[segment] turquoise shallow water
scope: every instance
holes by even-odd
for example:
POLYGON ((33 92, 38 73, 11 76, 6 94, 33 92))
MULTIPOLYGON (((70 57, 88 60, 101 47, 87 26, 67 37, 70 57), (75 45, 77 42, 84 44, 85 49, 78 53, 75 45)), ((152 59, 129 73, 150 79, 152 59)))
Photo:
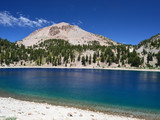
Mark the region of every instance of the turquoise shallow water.
POLYGON ((30 69, 0 69, 0 92, 1 96, 8 96, 20 97, 26 99, 30 99, 48 102, 48 103, 65 105, 78 107, 107 112, 123 114, 132 115, 138 116, 150 119, 152 118, 156 119, 160 119, 160 72, 151 72, 129 71, 104 70, 70 69, 30 69))

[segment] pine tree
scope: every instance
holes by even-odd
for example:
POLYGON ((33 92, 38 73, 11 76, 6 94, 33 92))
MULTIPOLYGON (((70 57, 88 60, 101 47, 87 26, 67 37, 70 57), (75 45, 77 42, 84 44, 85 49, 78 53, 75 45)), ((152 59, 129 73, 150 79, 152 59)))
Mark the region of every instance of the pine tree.
POLYGON ((82 60, 81 59, 80 54, 78 57, 78 61, 82 60))
POLYGON ((90 65, 92 60, 90 59, 92 58, 90 54, 89 61, 89 63, 90 65))
POLYGON ((101 52, 101 62, 104 62, 105 60, 104 56, 101 52))
POLYGON ((93 58, 93 63, 96 63, 97 56, 96 53, 94 53, 93 58))
POLYGON ((160 67, 160 52, 158 52, 157 57, 157 65, 159 65, 160 67))
POLYGON ((85 66, 86 65, 86 61, 84 56, 83 55, 82 60, 81 62, 83 63, 81 64, 85 66))
POLYGON ((153 60, 152 53, 149 53, 147 57, 147 63, 150 63, 148 62, 153 60))
POLYGON ((88 62, 88 55, 86 55, 86 62, 88 62))
POLYGON ((61 55, 58 59, 58 65, 61 65, 61 55))

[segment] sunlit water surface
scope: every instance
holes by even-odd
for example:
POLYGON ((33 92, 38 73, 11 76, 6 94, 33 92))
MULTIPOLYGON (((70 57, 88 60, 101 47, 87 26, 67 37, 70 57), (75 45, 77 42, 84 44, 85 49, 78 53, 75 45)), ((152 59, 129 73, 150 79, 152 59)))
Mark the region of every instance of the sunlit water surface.
POLYGON ((139 116, 140 117, 159 119, 160 117, 160 72, 150 72, 130 71, 108 70, 70 69, 30 69, 0 69, 0 92, 1 96, 21 98, 30 100, 34 100, 56 104, 78 107, 82 108, 114 113, 139 116))

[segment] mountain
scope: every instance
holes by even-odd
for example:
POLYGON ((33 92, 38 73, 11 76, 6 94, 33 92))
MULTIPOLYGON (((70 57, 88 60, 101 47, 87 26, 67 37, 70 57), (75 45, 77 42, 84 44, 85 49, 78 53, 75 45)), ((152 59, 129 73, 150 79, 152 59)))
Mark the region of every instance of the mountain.
POLYGON ((158 53, 160 50, 160 34, 156 34, 158 35, 155 35, 148 39, 141 41, 137 46, 137 51, 138 53, 142 53, 144 50, 149 53, 149 52, 154 53, 158 53))
POLYGON ((153 67, 157 67, 155 66, 160 65, 160 34, 156 34, 158 35, 155 35, 151 37, 148 39, 141 41, 136 47, 136 51, 139 55, 142 59, 143 57, 144 63, 143 61, 143 66, 153 67))
POLYGON ((30 66, 56 67, 54 66, 63 67, 76 67, 80 68, 84 67, 91 68, 118 68, 116 67, 130 68, 134 67, 139 68, 151 68, 160 69, 160 34, 155 35, 148 39, 141 42, 137 46, 130 45, 120 44, 109 39, 103 36, 94 34, 83 30, 77 26, 66 23, 60 23, 55 25, 43 28, 36 31, 32 33, 21 41, 17 41, 16 43, 9 42, 8 40, 0 38, 0 67, 11 66, 9 67, 30 66))
POLYGON ((65 40, 74 45, 92 44, 93 41, 97 41, 100 45, 110 46, 113 45, 117 45, 117 42, 115 42, 110 39, 103 36, 94 34, 86 31, 75 25, 71 25, 67 23, 64 22, 50 26, 37 30, 32 33, 27 37, 22 40, 17 42, 18 44, 22 44, 26 46, 32 46, 40 43, 46 41, 44 40, 53 39, 61 39, 65 40))

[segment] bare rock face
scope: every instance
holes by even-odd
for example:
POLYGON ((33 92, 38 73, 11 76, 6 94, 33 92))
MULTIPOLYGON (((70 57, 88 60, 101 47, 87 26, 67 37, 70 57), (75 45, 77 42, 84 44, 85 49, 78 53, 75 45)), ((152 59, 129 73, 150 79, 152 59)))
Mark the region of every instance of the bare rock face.
POLYGON ((72 27, 71 25, 65 25, 67 26, 62 26, 62 28, 61 29, 65 31, 69 31, 72 27))
POLYGON ((51 27, 49 31, 49 35, 53 36, 59 33, 60 33, 60 31, 58 27, 56 26, 52 26, 54 27, 51 27))
POLYGON ((65 40, 74 45, 78 45, 89 44, 93 42, 94 41, 98 42, 101 45, 109 46, 112 45, 116 45, 117 43, 113 41, 112 40, 102 36, 93 34, 93 33, 88 32, 75 25, 71 25, 67 23, 62 22, 62 23, 57 24, 50 26, 37 30, 29 35, 29 36, 25 38, 21 41, 18 41, 17 44, 22 44, 26 46, 32 46, 36 44, 38 44, 45 41, 45 40, 52 39, 61 39, 65 40))
POLYGON ((60 30, 63 31, 69 32, 72 28, 72 26, 70 25, 64 25, 60 27, 56 26, 51 27, 49 31, 49 35, 53 36, 61 32, 60 31, 60 30))

